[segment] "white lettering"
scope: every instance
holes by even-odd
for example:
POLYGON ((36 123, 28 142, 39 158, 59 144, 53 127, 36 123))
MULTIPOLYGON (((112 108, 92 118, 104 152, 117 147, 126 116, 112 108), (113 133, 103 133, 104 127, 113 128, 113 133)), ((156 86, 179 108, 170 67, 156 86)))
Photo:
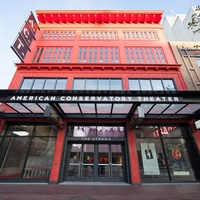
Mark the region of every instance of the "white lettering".
POLYGON ((166 97, 162 97, 163 101, 166 101, 166 97))
POLYGON ((77 96, 73 96, 72 99, 73 101, 77 101, 78 97, 77 96))
POLYGON ((172 97, 168 97, 168 101, 172 101, 172 97))
POLYGON ((29 99, 31 101, 35 98, 32 96, 30 96, 29 99))
POLYGON ((156 101, 160 101, 162 100, 158 97, 156 97, 156 101))
MULTIPOLYGON (((132 98, 133 97, 127 97, 130 102, 132 98)), ((138 98, 140 98, 139 96, 138 98)))
POLYGON ((64 95, 63 97, 62 95, 60 98, 61 101, 64 101, 65 99, 64 95))
POLYGON ((108 101, 107 97, 105 97, 104 96, 103 101, 108 101))
POLYGON ((179 101, 179 98, 178 97, 174 97, 174 101, 179 101))
POLYGON ((91 101, 95 101, 95 97, 91 97, 91 101))
POLYGON ((150 102, 151 101, 154 101, 154 97, 149 97, 150 102))
POLYGON ((67 101, 70 101, 71 99, 70 95, 69 97, 68 95, 66 98, 67 101))
POLYGON ((16 100, 14 95, 13 98, 12 96, 10 100, 16 100))
POLYGON ((120 97, 115 97, 116 102, 117 101, 120 101, 120 97))
POLYGON ((43 96, 39 96, 38 100, 42 101, 44 98, 43 96))
POLYGON ((22 100, 22 96, 17 96, 16 100, 22 100))

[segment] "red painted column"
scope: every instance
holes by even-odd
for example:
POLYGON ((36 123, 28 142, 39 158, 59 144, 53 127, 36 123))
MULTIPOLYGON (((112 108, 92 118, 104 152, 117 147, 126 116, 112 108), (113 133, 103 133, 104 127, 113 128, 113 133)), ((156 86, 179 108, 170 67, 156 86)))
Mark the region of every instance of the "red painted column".
POLYGON ((0 119, 0 133, 2 131, 5 121, 6 120, 0 119))
POLYGON ((64 123, 64 128, 59 130, 58 129, 58 134, 56 142, 56 146, 55 147, 53 160, 52 165, 51 172, 49 180, 50 183, 58 183, 59 179, 59 175, 61 167, 61 164, 63 152, 65 138, 66 126, 66 120, 64 123))
POLYGON ((136 144, 136 140, 134 134, 134 130, 132 129, 128 129, 128 147, 129 153, 130 165, 131 181, 133 183, 140 183, 140 173, 139 169, 138 158, 136 144))
POLYGON ((198 148, 199 154, 200 152, 200 130, 197 130, 195 127, 194 122, 193 120, 190 124, 192 129, 193 135, 194 138, 198 148))

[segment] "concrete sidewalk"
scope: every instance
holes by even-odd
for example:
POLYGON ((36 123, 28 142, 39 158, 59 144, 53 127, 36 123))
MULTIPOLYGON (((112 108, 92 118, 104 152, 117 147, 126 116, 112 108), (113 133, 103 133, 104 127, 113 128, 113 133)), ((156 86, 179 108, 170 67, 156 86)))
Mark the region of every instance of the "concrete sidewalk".
POLYGON ((200 200, 200 184, 182 184, 160 185, 141 185, 115 184, 114 185, 110 184, 106 185, 100 184, 70 184, 51 185, 45 184, 5 184, 0 184, 0 200, 200 200))

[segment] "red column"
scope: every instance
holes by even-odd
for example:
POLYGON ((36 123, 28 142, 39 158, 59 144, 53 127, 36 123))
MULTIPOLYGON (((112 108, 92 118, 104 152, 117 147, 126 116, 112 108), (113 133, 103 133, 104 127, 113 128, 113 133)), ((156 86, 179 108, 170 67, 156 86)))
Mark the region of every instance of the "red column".
POLYGON ((133 183, 140 183, 140 174, 138 162, 138 158, 136 144, 136 140, 134 134, 134 130, 132 129, 128 129, 128 146, 130 161, 130 165, 131 181, 133 183))
POLYGON ((198 148, 199 154, 200 152, 200 130, 197 130, 195 127, 194 122, 193 120, 190 124, 192 129, 194 138, 198 148))
POLYGON ((51 172, 49 180, 50 183, 58 183, 59 179, 59 173, 61 168, 61 164, 63 152, 65 137, 66 127, 67 129, 66 124, 66 122, 64 122, 64 128, 59 130, 58 129, 58 134, 56 142, 56 146, 55 147, 53 160, 52 165, 51 172))

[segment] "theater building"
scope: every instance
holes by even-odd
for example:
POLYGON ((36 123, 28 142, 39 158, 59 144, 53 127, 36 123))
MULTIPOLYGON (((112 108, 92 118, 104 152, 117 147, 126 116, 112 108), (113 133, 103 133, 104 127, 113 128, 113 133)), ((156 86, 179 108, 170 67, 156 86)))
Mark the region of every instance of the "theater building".
POLYGON ((154 183, 200 182, 200 127, 199 123, 200 115, 200 91, 187 91, 187 87, 180 70, 181 65, 177 63, 170 47, 164 36, 161 22, 163 11, 157 10, 148 11, 138 10, 116 10, 112 11, 100 10, 37 10, 35 19, 33 13, 29 15, 12 46, 13 49, 20 59, 20 63, 16 63, 16 71, 7 90, 0 90, 0 182, 46 182, 50 184, 56 184, 67 182, 120 182, 131 184, 154 183))

